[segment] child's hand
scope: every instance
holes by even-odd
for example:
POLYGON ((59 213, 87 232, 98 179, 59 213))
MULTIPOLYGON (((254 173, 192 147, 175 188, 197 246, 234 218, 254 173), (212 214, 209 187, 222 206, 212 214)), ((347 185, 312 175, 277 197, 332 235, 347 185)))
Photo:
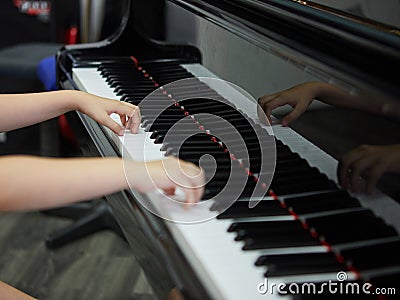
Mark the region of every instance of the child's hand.
POLYGON ((128 167, 133 169, 125 169, 125 170, 130 186, 143 193, 159 188, 169 195, 173 195, 178 187, 184 191, 185 195, 185 203, 197 203, 202 197, 204 192, 205 178, 204 171, 194 164, 180 160, 176 158, 171 157, 164 160, 153 161, 144 163, 138 162, 132 162, 134 165, 125 164, 125 168, 128 167))
POLYGON ((271 116, 272 112, 275 108, 289 104, 293 109, 282 121, 282 125, 286 126, 295 120, 300 116, 306 111, 310 104, 317 95, 318 87, 319 89, 318 83, 312 82, 298 85, 283 91, 273 94, 269 95, 265 95, 259 98, 258 102, 260 106, 265 113, 271 125, 271 116))
POLYGON ((117 134, 122 136, 124 132, 124 128, 114 121, 110 116, 113 113, 120 115, 121 124, 133 133, 137 133, 141 120, 140 111, 138 107, 129 103, 100 97, 86 93, 81 93, 81 97, 78 97, 78 110, 81 112, 86 114, 99 123, 107 127, 117 134))
POLYGON ((366 190, 368 193, 372 193, 373 189, 382 175, 387 172, 400 172, 400 145, 379 146, 363 145, 356 148, 344 155, 339 164, 338 171, 338 178, 340 185, 344 188, 351 188, 351 191, 356 193, 361 192, 361 177, 365 178, 366 182, 366 190))

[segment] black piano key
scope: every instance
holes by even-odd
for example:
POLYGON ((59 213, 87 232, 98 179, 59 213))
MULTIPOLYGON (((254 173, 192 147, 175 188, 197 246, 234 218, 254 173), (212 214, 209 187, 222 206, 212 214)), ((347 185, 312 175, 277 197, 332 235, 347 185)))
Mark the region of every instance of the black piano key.
POLYGON ((147 112, 143 110, 143 117, 142 115, 143 120, 148 120, 154 123, 159 117, 161 121, 167 117, 172 121, 175 121, 175 123, 169 124, 171 126, 180 120, 181 116, 186 117, 184 110, 176 109, 174 110, 165 110, 161 111, 147 112))
POLYGON ((353 208, 361 207, 361 206, 358 200, 350 196, 347 191, 339 190, 336 191, 305 196, 285 199, 285 204, 298 214, 303 214, 342 209, 353 208))
POLYGON ((400 239, 395 241, 387 242, 374 245, 365 246, 361 247, 357 247, 345 250, 340 251, 340 253, 347 261, 351 263, 353 267, 360 271, 386 267, 400 267, 400 239))
MULTIPOLYGON (((202 112, 207 112, 212 113, 214 109, 215 110, 223 109, 230 106, 222 102, 216 101, 204 101, 203 99, 199 99, 197 103, 185 103, 185 101, 180 101, 180 105, 184 106, 186 110, 190 112, 191 113, 194 111, 200 110, 202 112)), ((217 94, 215 94, 216 97, 220 96, 217 94)), ((219 99, 223 100, 223 97, 219 99)))
MULTIPOLYGON (((186 122, 182 122, 173 129, 171 129, 171 125, 168 123, 161 122, 159 123, 153 123, 150 125, 148 125, 144 128, 146 132, 147 131, 153 132, 157 132, 157 135, 165 135, 170 132, 169 136, 172 137, 172 132, 175 133, 175 130, 187 128, 191 130, 190 132, 191 132, 195 133, 200 131, 200 129, 193 123, 186 122)), ((177 122, 184 118, 186 116, 182 115, 180 116, 175 116, 177 122)), ((191 135, 190 134, 185 136, 187 137, 191 135)))
POLYGON ((303 176, 305 177, 291 178, 283 178, 277 179, 273 178, 270 187, 276 195, 286 195, 306 192, 317 191, 332 190, 336 188, 336 183, 328 179, 323 173, 319 175, 311 175, 311 177, 303 176))
MULTIPOLYGON (((216 157, 216 162, 219 166, 219 164, 224 165, 230 165, 232 162, 229 157, 218 157, 217 159, 216 157)), ((191 162, 197 165, 201 165, 199 163, 199 158, 197 157, 192 157, 189 156, 185 157, 178 157, 186 161, 191 162)), ((216 163, 212 162, 209 163, 205 162, 201 162, 206 165, 208 164, 213 165, 216 163)), ((219 186, 215 188, 219 191, 223 188, 219 186)))
POLYGON ((234 127, 242 125, 244 126, 248 126, 249 122, 247 120, 240 116, 234 116, 224 121, 220 120, 210 120, 209 117, 203 116, 199 115, 201 116, 196 116, 196 121, 197 119, 200 123, 205 124, 212 129, 212 128, 225 127, 228 121, 234 127))
POLYGON ((267 267, 266 275, 269 277, 279 276, 296 275, 314 273, 320 273, 337 272, 347 269, 342 263, 339 263, 336 257, 331 251, 327 253, 311 253, 276 255, 264 255, 258 258, 256 262, 256 266, 263 266, 267 267))
POLYGON ((375 216, 372 211, 365 209, 366 210, 355 211, 312 218, 307 218, 307 224, 316 230, 316 232, 330 244, 334 244, 349 243, 386 237, 396 236, 397 232, 391 227, 386 224, 382 219, 375 216))
POLYGON ((279 172, 286 171, 290 172, 292 170, 296 170, 298 171, 303 170, 307 170, 311 167, 305 159, 300 159, 300 157, 296 152, 295 155, 298 159, 288 160, 278 160, 276 161, 276 165, 275 172, 279 172))
POLYGON ((192 119, 186 118, 187 116, 183 113, 179 115, 171 115, 160 113, 160 115, 149 116, 149 115, 144 114, 142 118, 143 119, 142 123, 144 128, 145 127, 149 127, 150 130, 152 125, 157 126, 158 124, 162 124, 170 127, 163 129, 166 131, 162 133, 164 133, 168 132, 169 128, 173 126, 179 121, 179 124, 186 123, 191 124, 195 124, 195 123, 192 119))
POLYGON ((241 228, 237 230, 235 240, 239 241, 244 240, 250 238, 267 238, 270 240, 280 239, 281 237, 288 236, 304 235, 306 233, 309 235, 307 231, 302 227, 296 226, 291 226, 282 226, 282 224, 275 222, 295 222, 293 221, 275 221, 266 225, 272 228, 259 228, 251 227, 241 228))
MULTIPOLYGON (((176 84, 166 87, 165 88, 165 89, 168 93, 176 95, 181 93, 183 94, 187 94, 194 93, 194 94, 206 92, 207 93, 211 93, 214 95, 218 95, 211 88, 206 85, 192 85, 194 84, 188 85, 181 85, 180 83, 176 83, 176 84)), ((181 101, 180 100, 181 105, 185 105, 185 100, 181 101)), ((196 97, 192 97, 190 98, 194 98, 196 97)), ((201 101, 201 99, 198 100, 201 101)))
MULTIPOLYGON (((211 156, 218 163, 228 163, 228 165, 231 161, 231 160, 228 154, 223 152, 215 152, 213 153, 211 152, 206 153, 211 156)), ((178 155, 181 159, 189 161, 189 160, 193 160, 197 161, 205 154, 201 153, 200 153, 196 155, 192 154, 193 153, 187 154, 186 153, 180 151, 178 155)))
POLYGON ((165 75, 170 76, 171 74, 176 75, 182 75, 187 76, 191 75, 189 72, 180 67, 174 67, 176 66, 170 67, 163 67, 165 66, 158 68, 149 68, 145 66, 143 66, 143 69, 147 72, 145 73, 151 74, 154 76, 160 76, 160 77, 165 75))
POLYGON ((177 106, 172 105, 168 107, 167 107, 164 109, 154 108, 156 109, 146 108, 142 108, 143 115, 147 117, 154 116, 154 117, 172 115, 177 112, 182 113, 185 111, 181 109, 181 108, 177 106))
POLYGON ((189 137, 191 132, 196 133, 202 132, 198 125, 193 122, 192 120, 174 116, 175 121, 180 123, 172 126, 168 120, 162 120, 154 122, 153 121, 143 122, 142 125, 146 130, 146 131, 157 132, 158 135, 180 134, 180 135, 187 134, 186 137, 189 137))
POLYGON ((154 123, 145 127, 146 130, 154 132, 157 132, 157 135, 168 136, 168 141, 183 141, 190 137, 191 135, 195 134, 204 133, 204 131, 200 129, 198 125, 192 122, 188 118, 183 120, 176 120, 180 123, 172 127, 168 123, 160 122, 154 123))
POLYGON ((175 92, 174 92, 169 88, 167 87, 163 90, 168 94, 165 96, 170 95, 175 100, 182 106, 186 108, 186 106, 182 105, 182 101, 179 100, 184 99, 190 97, 199 97, 212 98, 216 95, 208 89, 200 90, 183 90, 175 92))
POLYGON ((247 222, 234 222, 228 227, 228 232, 238 232, 243 230, 247 230, 253 232, 279 232, 283 230, 290 231, 300 229, 304 229, 302 223, 297 220, 293 221, 275 221, 273 222, 269 221, 247 222))
MULTIPOLYGON (((274 175, 274 179, 278 182, 282 182, 285 180, 291 180, 296 179, 303 176, 305 178, 314 178, 320 176, 321 176, 321 174, 317 168, 313 167, 309 167, 311 168, 306 168, 300 171, 296 169, 290 170, 292 171, 282 170, 275 170, 274 175)), ((291 155, 293 156, 285 157, 285 159, 287 159, 292 157, 299 157, 297 156, 291 155)))
POLYGON ((155 70, 167 68, 174 68, 185 69, 179 65, 182 63, 186 63, 185 62, 179 59, 170 59, 166 60, 166 59, 159 60, 155 59, 157 60, 142 60, 139 64, 140 67, 151 70, 155 70))
MULTIPOLYGON (((208 146, 213 147, 216 145, 218 145, 219 144, 211 140, 211 136, 209 139, 205 139, 199 140, 194 144, 186 143, 185 146, 187 147, 191 146, 194 148, 198 146, 201 147, 206 147, 208 146)), ((181 142, 183 141, 164 141, 162 146, 161 147, 161 151, 165 151, 165 150, 169 149, 177 151, 182 143, 181 142)))
MULTIPOLYGON (((277 216, 288 215, 288 210, 281 206, 279 202, 275 200, 268 200, 264 201, 261 201, 257 206, 253 208, 249 208, 249 201, 236 201, 227 209, 222 213, 217 216, 218 219, 237 218, 236 219, 249 217, 270 216, 277 216)), ((213 210, 213 208, 210 209, 213 210)))
POLYGON ((184 142, 178 150, 174 147, 164 147, 162 151, 166 151, 166 155, 170 154, 171 155, 178 155, 179 150, 180 151, 185 151, 185 153, 193 153, 197 154, 198 153, 205 154, 215 152, 224 152, 223 148, 218 144, 211 141, 210 140, 210 144, 205 144, 193 145, 195 146, 185 143, 184 142))
POLYGON ((163 86, 170 83, 183 79, 187 79, 193 77, 195 77, 194 76, 188 73, 186 74, 167 75, 162 76, 158 76, 157 74, 152 77, 154 77, 156 82, 160 84, 160 86, 163 86))
POLYGON ((281 234, 278 236, 270 237, 272 236, 258 236, 248 235, 248 237, 244 238, 244 243, 243 250, 250 250, 267 249, 278 248, 295 247, 312 246, 316 246, 320 245, 319 240, 311 236, 308 232, 304 231, 295 232, 286 234, 281 234))
POLYGON ((117 80, 125 78, 129 78, 133 81, 141 81, 144 79, 142 74, 133 70, 105 70, 101 72, 102 77, 105 78, 106 83, 107 82, 111 82, 113 80, 117 80))
POLYGON ((151 106, 146 103, 144 103, 140 106, 141 110, 141 111, 146 118, 151 119, 151 118, 155 119, 158 117, 162 118, 162 117, 170 115, 170 112, 175 112, 177 111, 182 112, 186 112, 178 106, 171 105, 168 107, 164 106, 167 104, 171 104, 170 100, 165 100, 169 102, 155 106, 151 106))
POLYGON ((143 100, 142 98, 134 97, 126 95, 124 95, 120 97, 121 101, 130 103, 135 105, 139 105, 142 100, 143 100))
POLYGON ((270 221, 248 222, 233 222, 227 231, 236 232, 235 240, 241 240, 245 242, 244 250, 264 249, 303 246, 315 246, 320 245, 319 240, 311 235, 302 225, 299 221, 294 220, 292 221, 270 221))
POLYGON ((122 80, 123 79, 114 80, 107 80, 109 87, 116 89, 122 88, 127 89, 132 89, 145 90, 149 92, 150 93, 156 89, 157 89, 157 86, 152 82, 147 82, 149 81, 143 82, 138 82, 134 83, 134 84, 130 82, 132 80, 126 79, 122 80))
POLYGON ((128 87, 120 85, 118 85, 114 88, 113 92, 117 94, 118 95, 128 95, 132 96, 139 95, 144 95, 144 98, 154 90, 154 88, 144 87, 134 87, 128 86, 128 87))
POLYGON ((233 115, 239 117, 243 116, 236 110, 226 105, 217 106, 203 107, 196 107, 196 108, 185 105, 183 105, 187 111, 191 114, 208 113, 218 116, 229 115, 233 115))
POLYGON ((145 63, 140 65, 141 67, 149 73, 160 74, 167 73, 174 73, 178 72, 183 73, 187 73, 189 72, 178 64, 174 63, 167 65, 163 63, 158 63, 151 64, 145 63))
POLYGON ((142 87, 153 88, 156 86, 154 82, 148 80, 143 78, 138 78, 128 75, 120 76, 116 76, 110 75, 112 76, 103 76, 110 86, 111 87, 115 87, 119 85, 129 87, 142 87))
POLYGON ((157 132, 157 135, 163 136, 167 136, 169 141, 184 141, 191 136, 195 134, 205 133, 205 131, 201 130, 198 125, 192 122, 186 122, 186 120, 181 120, 183 121, 173 127, 169 127, 169 125, 164 123, 155 123, 157 124, 147 126, 146 129, 149 128, 149 131, 157 132))

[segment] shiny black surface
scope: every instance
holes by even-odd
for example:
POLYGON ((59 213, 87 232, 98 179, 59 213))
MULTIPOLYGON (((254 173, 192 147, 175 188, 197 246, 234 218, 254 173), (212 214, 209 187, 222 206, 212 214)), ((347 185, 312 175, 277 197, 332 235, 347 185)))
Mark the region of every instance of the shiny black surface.
POLYGON ((372 27, 332 13, 326 10, 321 10, 302 4, 302 1, 266 0, 261 1, 251 0, 222 0, 218 1, 210 0, 171 0, 175 3, 199 15, 224 26, 227 30, 236 32, 263 47, 267 39, 269 43, 268 47, 287 59, 300 64, 307 62, 307 67, 314 67, 321 72, 335 74, 339 79, 355 81, 361 87, 396 101, 400 98, 400 91, 397 78, 392 76, 400 67, 400 36, 378 27, 372 27), (297 56, 304 56, 298 60, 297 56))

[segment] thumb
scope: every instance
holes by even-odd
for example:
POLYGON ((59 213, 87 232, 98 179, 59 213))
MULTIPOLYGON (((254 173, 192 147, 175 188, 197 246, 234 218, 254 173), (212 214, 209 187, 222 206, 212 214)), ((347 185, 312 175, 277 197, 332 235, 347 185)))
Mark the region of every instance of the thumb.
POLYGON ((102 121, 101 123, 105 126, 111 130, 115 133, 119 135, 123 135, 124 131, 123 127, 113 120, 112 119, 111 117, 107 115, 102 121))
POLYGON ((285 117, 282 121, 282 125, 285 126, 289 125, 291 123, 297 119, 305 112, 308 107, 309 104, 304 102, 299 102, 295 107, 292 112, 291 112, 287 115, 285 117))

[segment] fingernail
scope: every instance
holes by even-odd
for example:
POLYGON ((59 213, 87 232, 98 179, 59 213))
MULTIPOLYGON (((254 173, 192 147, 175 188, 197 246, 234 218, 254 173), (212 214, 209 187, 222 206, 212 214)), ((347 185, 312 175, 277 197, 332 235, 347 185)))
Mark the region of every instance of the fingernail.
POLYGON ((288 121, 284 120, 283 122, 282 120, 282 126, 287 126, 288 125, 288 121))
POLYGON ((119 133, 119 134, 121 137, 124 133, 124 129, 121 129, 119 133))

